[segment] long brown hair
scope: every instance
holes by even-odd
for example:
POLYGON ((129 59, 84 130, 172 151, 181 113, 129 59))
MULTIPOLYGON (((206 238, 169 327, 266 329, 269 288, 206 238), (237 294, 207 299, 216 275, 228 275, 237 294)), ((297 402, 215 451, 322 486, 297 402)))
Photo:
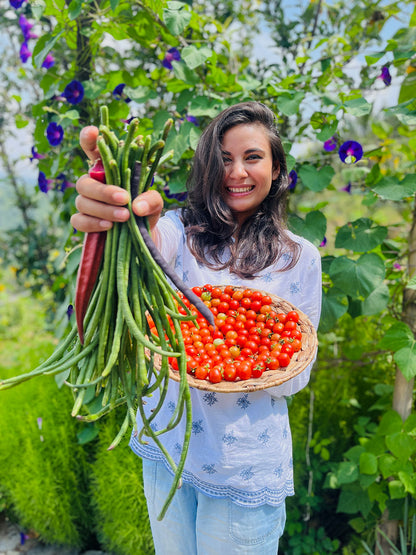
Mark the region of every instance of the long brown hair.
POLYGON ((202 134, 195 152, 192 169, 187 182, 188 193, 187 204, 182 210, 182 217, 186 231, 188 246, 197 260, 209 268, 221 270, 227 268, 233 273, 244 279, 253 279, 258 273, 274 263, 283 256, 286 263, 281 267, 281 271, 289 269, 298 261, 300 246, 290 238, 287 232, 286 219, 288 184, 287 168, 285 154, 277 128, 273 112, 262 103, 251 101, 234 105, 226 109, 213 119, 202 134), (221 145, 225 132, 239 124, 260 124, 266 129, 270 143, 274 168, 279 168, 279 176, 272 182, 269 194, 258 208, 257 212, 246 220, 239 230, 231 211, 222 198, 221 190, 225 174, 221 145), (231 255, 225 263, 222 256, 227 246, 230 250, 231 255))

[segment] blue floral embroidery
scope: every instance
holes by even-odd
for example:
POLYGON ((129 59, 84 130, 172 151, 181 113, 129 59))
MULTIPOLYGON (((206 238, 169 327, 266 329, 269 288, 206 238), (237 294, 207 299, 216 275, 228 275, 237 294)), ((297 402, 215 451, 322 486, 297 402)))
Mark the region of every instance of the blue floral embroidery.
POLYGON ((273 274, 271 273, 266 273, 268 274, 264 274, 263 279, 265 283, 269 283, 273 281, 273 274))
POLYGON ((198 434, 203 432, 204 430, 202 424, 203 420, 201 418, 200 420, 192 422, 192 431, 194 434, 198 434))
POLYGON ((182 446, 178 443, 177 442, 174 446, 174 451, 179 454, 180 454, 182 450, 182 446))
POLYGON ((282 465, 279 465, 278 467, 274 469, 274 474, 279 478, 281 477, 283 472, 282 467, 282 465))
POLYGON ((184 271, 183 274, 183 278, 182 278, 184 282, 190 281, 189 280, 189 271, 184 271))
POLYGON ((248 408, 248 407, 251 403, 248 399, 248 394, 245 394, 237 400, 237 404, 240 408, 244 410, 248 408))
POLYGON ((222 440, 225 444, 230 446, 231 445, 238 441, 236 436, 231 432, 231 433, 224 434, 222 440))
POLYGON ((292 255, 289 253, 283 253, 281 257, 282 261, 285 261, 283 262, 287 263, 292 259, 292 255))
POLYGON ((156 422, 152 422, 150 425, 151 429, 155 432, 157 432, 159 428, 157 423, 156 422))
POLYGON ((269 442, 270 438, 270 435, 268 434, 268 430, 267 427, 264 431, 257 436, 258 441, 262 444, 265 445, 269 442))
POLYGON ((289 429, 285 428, 283 430, 282 437, 283 435, 283 439, 287 439, 288 435, 288 430, 289 429))
POLYGON ((218 400, 216 395, 215 392, 210 392, 203 395, 203 401, 209 405, 210 406, 214 405, 218 400))
POLYGON ((170 412, 173 413, 176 407, 176 405, 173 401, 169 401, 168 405, 167 405, 169 409, 170 412))
POLYGON ((254 472, 252 471, 252 467, 248 467, 248 468, 242 470, 239 474, 242 479, 246 481, 250 480, 254 476, 254 472))
POLYGON ((301 289, 300 282, 292 282, 290 286, 290 292, 293 294, 300 293, 301 289))
POLYGON ((217 472, 215 468, 215 464, 205 464, 202 466, 202 470, 207 473, 210 474, 214 474, 217 472))
POLYGON ((274 407, 276 403, 276 398, 275 400, 272 396, 270 399, 271 399, 271 406, 274 407))

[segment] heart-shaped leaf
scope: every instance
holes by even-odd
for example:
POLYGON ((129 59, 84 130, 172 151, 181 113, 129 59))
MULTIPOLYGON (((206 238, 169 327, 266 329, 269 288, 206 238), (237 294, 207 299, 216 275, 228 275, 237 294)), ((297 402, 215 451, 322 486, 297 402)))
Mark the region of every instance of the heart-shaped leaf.
POLYGON ((371 220, 367 218, 362 218, 348 223, 340 228, 337 234, 335 242, 335 247, 349 249, 355 252, 366 252, 372 250, 383 242, 387 235, 387 227, 377 225, 371 220))
POLYGON ((324 190, 330 183, 335 173, 334 169, 329 166, 324 166, 319 169, 311 165, 306 164, 301 166, 299 170, 299 176, 305 186, 309 189, 313 191, 318 192, 324 190))
POLYGON ((357 260, 353 260, 343 256, 334 259, 329 269, 329 274, 335 286, 340 289, 353 298, 366 297, 382 283, 385 275, 385 267, 382 259, 376 253, 366 253, 357 260))

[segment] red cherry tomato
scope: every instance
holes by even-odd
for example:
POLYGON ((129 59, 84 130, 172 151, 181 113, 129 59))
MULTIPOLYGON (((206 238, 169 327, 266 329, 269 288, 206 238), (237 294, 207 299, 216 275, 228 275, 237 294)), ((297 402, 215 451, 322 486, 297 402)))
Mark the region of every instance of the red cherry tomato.
POLYGON ((277 358, 278 358, 279 364, 282 367, 286 367, 289 365, 290 361, 290 356, 286 353, 280 353, 277 358))
POLYGON ((218 383, 222 381, 222 368, 219 364, 210 369, 208 374, 208 378, 211 383, 218 383))

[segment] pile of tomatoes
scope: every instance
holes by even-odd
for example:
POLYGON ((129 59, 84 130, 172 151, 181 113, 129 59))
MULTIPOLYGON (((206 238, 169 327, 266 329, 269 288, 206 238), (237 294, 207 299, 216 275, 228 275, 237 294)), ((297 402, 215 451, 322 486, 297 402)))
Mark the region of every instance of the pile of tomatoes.
MULTIPOLYGON (((187 371, 196 378, 212 382, 244 380, 261 377, 264 371, 271 370, 284 369, 288 366, 293 355, 302 348, 302 335, 299 324, 299 314, 293 310, 286 313, 278 312, 273 306, 273 301, 270 296, 257 290, 245 289, 228 286, 222 288, 207 284, 202 287, 194 287, 193 290, 211 310, 215 317, 215 328, 203 317, 195 311, 196 321, 181 321, 181 328, 187 355, 187 371)), ((172 357, 169 362, 173 368, 177 370, 177 359, 172 357)), ((183 299, 189 309, 194 310, 187 299, 183 299)))

